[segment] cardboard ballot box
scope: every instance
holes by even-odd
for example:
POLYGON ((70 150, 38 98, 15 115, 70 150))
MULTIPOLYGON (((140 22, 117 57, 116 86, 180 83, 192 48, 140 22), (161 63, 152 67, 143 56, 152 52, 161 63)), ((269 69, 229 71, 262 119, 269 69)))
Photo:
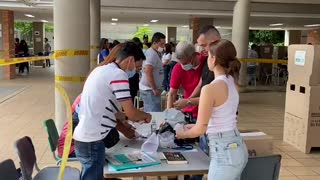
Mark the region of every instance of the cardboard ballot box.
POLYGON ((312 147, 320 147, 320 143, 319 139, 320 135, 320 46, 302 45, 293 45, 289 47, 289 58, 288 63, 289 79, 287 83, 285 114, 284 125, 284 141, 305 153, 310 153, 312 147))
POLYGON ((248 150, 249 156, 258 156, 269 155, 273 154, 273 140, 272 136, 270 136, 262 132, 260 132, 257 130, 240 130, 242 136, 244 140, 248 150))
POLYGON ((289 45, 288 56, 288 69, 289 75, 288 82, 292 82, 300 86, 316 86, 320 85, 320 46, 304 45, 291 45, 290 47, 289 45))
POLYGON ((299 86, 293 83, 288 82, 286 98, 285 118, 284 123, 284 141, 305 153, 310 153, 311 147, 320 147, 320 139, 319 141, 320 133, 320 86, 313 87, 309 86, 299 86))

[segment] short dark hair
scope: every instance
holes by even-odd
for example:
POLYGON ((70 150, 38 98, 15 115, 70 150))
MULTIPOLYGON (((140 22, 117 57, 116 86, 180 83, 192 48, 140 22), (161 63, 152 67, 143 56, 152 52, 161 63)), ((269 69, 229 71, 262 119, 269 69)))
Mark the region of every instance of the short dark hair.
POLYGON ((142 49, 143 47, 142 43, 138 37, 134 37, 132 40, 138 47, 142 49))
POLYGON ((15 38, 15 41, 19 43, 20 42, 19 38, 15 38))
POLYGON ((211 25, 207 25, 203 27, 202 27, 200 31, 199 32, 200 36, 202 34, 206 36, 211 35, 211 34, 216 36, 221 37, 220 33, 219 32, 215 26, 211 25))
POLYGON ((251 49, 253 49, 257 48, 257 45, 256 44, 252 44, 251 47, 251 49))
POLYGON ((45 38, 45 41, 48 41, 48 38, 45 38))
POLYGON ((172 45, 170 43, 166 43, 168 44, 165 44, 165 54, 172 54, 172 45))
POLYGON ((141 48, 140 48, 133 42, 125 42, 124 46, 121 49, 116 59, 121 61, 129 57, 130 56, 134 56, 135 61, 145 60, 145 56, 141 48))
POLYGON ((153 35, 152 39, 152 43, 156 43, 160 41, 161 39, 165 39, 166 37, 163 33, 157 32, 153 35))

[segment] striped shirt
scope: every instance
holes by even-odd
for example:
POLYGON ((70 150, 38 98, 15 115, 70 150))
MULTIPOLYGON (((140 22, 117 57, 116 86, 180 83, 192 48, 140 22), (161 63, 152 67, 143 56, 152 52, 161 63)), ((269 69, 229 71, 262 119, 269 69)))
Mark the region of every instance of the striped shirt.
POLYGON ((78 141, 85 142, 92 142, 104 139, 112 128, 116 127, 116 121, 115 114, 122 109, 119 103, 120 101, 131 100, 130 90, 129 85, 128 77, 126 73, 118 67, 118 65, 114 63, 109 64, 95 68, 87 79, 83 89, 80 105, 79 119, 80 121, 74 132, 74 139, 78 141))

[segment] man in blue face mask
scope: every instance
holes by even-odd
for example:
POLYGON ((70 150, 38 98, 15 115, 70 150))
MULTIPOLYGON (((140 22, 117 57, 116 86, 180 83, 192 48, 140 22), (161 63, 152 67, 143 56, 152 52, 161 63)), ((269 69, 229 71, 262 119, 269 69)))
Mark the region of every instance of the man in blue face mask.
POLYGON ((135 69, 140 68, 145 57, 142 51, 137 45, 132 42, 127 42, 121 48, 115 61, 109 64, 95 68, 88 77, 83 88, 80 105, 80 110, 78 114, 79 119, 79 123, 75 129, 73 136, 75 147, 75 152, 77 157, 82 165, 82 169, 81 180, 103 180, 103 169, 105 161, 105 142, 109 142, 113 140, 115 136, 113 132, 117 129, 121 131, 125 129, 123 126, 119 129, 119 125, 123 122, 128 123, 125 117, 121 118, 117 117, 120 110, 123 109, 125 114, 131 121, 143 123, 149 123, 152 118, 150 114, 140 111, 134 107, 131 98, 128 78, 135 74, 135 69))
MULTIPOLYGON (((176 56, 179 61, 179 63, 173 68, 171 76, 170 85, 170 89, 167 104, 167 108, 173 108, 182 109, 176 101, 177 99, 177 93, 179 88, 182 87, 184 91, 184 98, 189 98, 194 90, 197 86, 200 80, 201 76, 201 72, 205 62, 205 59, 197 55, 193 44, 186 42, 180 42, 176 47, 176 56)), ((198 107, 197 105, 193 105, 190 103, 185 107, 182 108, 185 113, 192 113, 193 117, 197 118, 198 107)))

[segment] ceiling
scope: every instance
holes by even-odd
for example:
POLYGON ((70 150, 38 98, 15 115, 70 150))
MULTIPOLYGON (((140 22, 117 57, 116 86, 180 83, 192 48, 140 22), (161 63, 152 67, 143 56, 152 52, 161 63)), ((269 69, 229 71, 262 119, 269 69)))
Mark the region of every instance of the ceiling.
MULTIPOLYGON (((127 24, 136 24, 140 25, 147 24, 151 24, 150 20, 155 19, 159 20, 156 24, 177 26, 188 25, 191 17, 209 17, 214 19, 214 25, 226 28, 231 28, 232 22, 233 8, 236 0, 147 0, 101 0, 101 16, 103 22, 111 22, 111 18, 117 18, 120 20, 116 23, 127 24)), ((252 0, 251 7, 250 27, 254 29, 270 29, 270 24, 281 23, 284 25, 272 28, 293 29, 306 29, 303 25, 316 24, 320 24, 320 0, 252 0)), ((53 21, 53 0, 0 0, 0 9, 10 9, 15 11, 15 19, 25 21, 37 21, 44 20, 53 21), (23 14, 31 14, 35 16, 34 18, 28 18, 23 14)))

